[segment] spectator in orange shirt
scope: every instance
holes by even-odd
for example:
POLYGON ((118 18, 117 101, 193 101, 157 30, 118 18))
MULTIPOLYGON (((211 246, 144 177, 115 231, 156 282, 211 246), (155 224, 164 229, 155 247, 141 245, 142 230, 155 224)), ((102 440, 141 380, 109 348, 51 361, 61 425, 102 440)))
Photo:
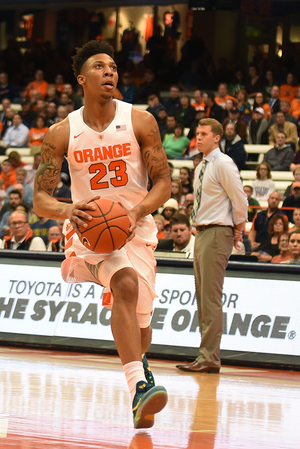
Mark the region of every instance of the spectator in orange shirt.
POLYGON ((295 98, 291 101, 291 105, 290 114, 292 115, 298 120, 300 116, 300 87, 299 87, 295 95, 295 98))
POLYGON ((271 263, 283 263, 291 259, 291 254, 289 250, 289 235, 286 231, 286 233, 281 234, 279 238, 278 239, 278 244, 280 252, 280 254, 273 257, 271 261, 271 263))
POLYGON ((12 170, 12 165, 9 159, 7 159, 2 162, 1 167, 0 179, 3 179, 4 183, 4 190, 7 191, 8 187, 15 185, 17 182, 16 174, 15 170, 12 170))
POLYGON ((286 84, 280 86, 280 94, 279 96, 280 100, 289 100, 290 102, 295 98, 295 94, 296 94, 299 88, 298 84, 296 79, 292 73, 288 73, 287 76, 287 80, 286 84))
POLYGON ((155 214, 154 217, 153 217, 158 231, 157 234, 157 239, 165 239, 164 230, 165 223, 165 219, 162 215, 158 214, 155 214))
POLYGON ((10 151, 9 154, 8 158, 12 165, 12 170, 15 171, 16 171, 17 168, 21 167, 25 167, 27 164, 21 160, 21 157, 19 152, 14 150, 12 151, 10 151))
POLYGON ((27 92, 27 97, 31 100, 32 95, 32 91, 36 89, 37 90, 41 93, 42 97, 42 99, 45 99, 47 94, 48 87, 49 83, 44 80, 44 72, 40 69, 35 72, 35 80, 29 83, 26 88, 27 92))
POLYGON ((56 90, 58 93, 58 95, 63 92, 64 86, 65 83, 64 78, 62 74, 57 74, 55 78, 55 86, 56 90))
POLYGON ((32 148, 33 147, 41 147, 42 144, 45 136, 49 128, 46 125, 45 119, 39 115, 35 121, 35 125, 31 128, 30 127, 28 142, 28 147, 32 148))
POLYGON ((202 94, 200 90, 195 90, 194 93, 194 100, 196 100, 192 103, 191 104, 195 109, 197 111, 202 108, 205 108, 205 104, 203 100, 202 94))
POLYGON ((271 117, 272 113, 272 109, 266 100, 263 93, 261 92, 257 92, 255 96, 253 107, 253 111, 252 116, 254 120, 254 113, 255 109, 260 108, 262 108, 264 111, 264 118, 269 121, 271 117))
POLYGON ((225 109, 227 99, 231 99, 234 103, 236 101, 234 97, 228 94, 228 87, 226 83, 220 83, 218 87, 218 95, 219 96, 215 97, 215 102, 224 109, 225 109))

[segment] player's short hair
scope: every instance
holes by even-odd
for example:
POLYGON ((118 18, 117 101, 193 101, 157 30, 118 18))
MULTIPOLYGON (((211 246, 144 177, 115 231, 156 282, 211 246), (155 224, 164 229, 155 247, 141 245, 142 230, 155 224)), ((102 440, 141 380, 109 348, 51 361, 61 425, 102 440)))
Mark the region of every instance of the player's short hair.
POLYGON ((211 130, 214 135, 219 135, 221 139, 223 135, 223 128, 221 124, 221 123, 214 119, 210 118, 204 118, 199 121, 198 126, 210 126, 211 128, 211 130))
POLYGON ((96 54, 103 53, 113 58, 114 56, 114 49, 109 43, 105 41, 92 40, 88 42, 81 48, 76 48, 76 55, 72 57, 73 61, 72 67, 76 78, 81 72, 81 70, 85 62, 92 56, 96 54))

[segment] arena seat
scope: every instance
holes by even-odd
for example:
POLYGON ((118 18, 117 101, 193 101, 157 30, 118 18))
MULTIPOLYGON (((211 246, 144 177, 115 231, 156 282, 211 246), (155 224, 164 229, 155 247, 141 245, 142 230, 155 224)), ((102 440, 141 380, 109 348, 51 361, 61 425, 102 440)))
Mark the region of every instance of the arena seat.
MULTIPOLYGON (((33 163, 34 157, 29 155, 25 156, 22 156, 22 160, 25 164, 32 165, 33 163)), ((0 155, 0 164, 6 159, 8 158, 8 155, 0 155)))
POLYGON ((13 149, 15 148, 10 147, 8 148, 7 148, 5 153, 8 157, 12 151, 17 151, 20 155, 23 160, 24 155, 25 156, 29 156, 31 155, 30 153, 31 149, 29 147, 19 148, 13 149))
POLYGON ((251 160, 247 160, 246 163, 247 166, 255 167, 263 161, 264 156, 266 152, 273 148, 273 145, 261 145, 245 144, 245 149, 248 155, 254 155, 251 157, 255 159, 251 160))
MULTIPOLYGON (((272 171, 272 179, 273 179, 275 183, 275 187, 279 192, 279 193, 283 194, 286 189, 294 180, 293 173, 290 171, 272 171)), ((239 172, 243 182, 243 185, 252 185, 252 183, 256 178, 256 170, 243 170, 239 172)))
MULTIPOLYGON (((21 104, 11 104, 12 109, 16 112, 17 112, 21 111, 22 107, 21 104)), ((0 104, 0 111, 4 110, 3 109, 2 104, 0 104)))

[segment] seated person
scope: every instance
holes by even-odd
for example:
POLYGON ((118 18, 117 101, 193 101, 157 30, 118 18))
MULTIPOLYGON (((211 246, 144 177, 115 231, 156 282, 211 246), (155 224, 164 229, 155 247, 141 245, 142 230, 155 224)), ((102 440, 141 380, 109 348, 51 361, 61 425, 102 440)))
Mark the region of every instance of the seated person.
POLYGON ((188 193, 193 193, 193 181, 191 175, 191 173, 188 167, 182 167, 181 166, 179 175, 182 186, 183 195, 190 194, 188 193))
POLYGON ((16 170, 16 174, 17 182, 14 186, 9 187, 7 190, 7 194, 9 194, 11 190, 17 189, 19 188, 15 186, 21 184, 23 187, 23 193, 22 195, 25 202, 32 206, 33 200, 33 189, 30 185, 26 183, 27 173, 26 169, 22 167, 18 167, 16 170))
POLYGON ((256 208, 254 209, 250 207, 252 206, 260 207, 260 204, 256 199, 252 197, 253 191, 253 190, 252 186, 248 185, 245 185, 244 188, 244 192, 246 193, 248 201, 248 221, 252 221, 255 215, 258 211, 258 209, 256 208))
POLYGON ((35 121, 35 122, 34 126, 30 128, 28 140, 28 145, 31 149, 32 147, 36 148, 39 147, 39 149, 34 153, 42 151, 41 150, 41 146, 44 140, 46 134, 49 128, 46 125, 46 121, 44 117, 40 116, 38 116, 35 121))
POLYGON ((153 217, 158 231, 157 234, 157 239, 165 239, 164 230, 165 222, 165 218, 160 214, 155 214, 154 217, 153 217))
POLYGON ((291 258, 291 254, 289 250, 289 235, 288 233, 284 233, 279 236, 278 241, 278 245, 280 252, 280 254, 273 257, 271 261, 271 263, 284 263, 290 260, 291 258))
POLYGON ((174 131, 174 135, 171 135, 164 138, 163 142, 163 146, 165 150, 168 159, 183 158, 190 141, 187 137, 184 136, 184 128, 181 124, 177 124, 174 131))
POLYGON ((130 103, 134 103, 136 95, 136 91, 137 89, 134 83, 132 83, 131 76, 129 72, 124 72, 121 77, 121 81, 119 85, 119 89, 123 97, 123 101, 130 103))
POLYGON ((245 145, 246 144, 248 143, 248 131, 246 123, 242 120, 240 118, 240 112, 238 108, 234 107, 228 112, 228 117, 223 123, 223 125, 224 131, 226 126, 228 123, 233 124, 237 135, 239 135, 245 145))
POLYGON ((260 107, 254 108, 253 117, 249 124, 249 144, 268 144, 269 137, 268 130, 268 122, 264 116, 264 110, 260 107))
POLYGON ((228 94, 228 87, 226 83, 220 83, 218 87, 218 96, 215 97, 215 102, 225 110, 226 102, 229 99, 233 101, 235 103, 236 101, 234 97, 228 94))
MULTIPOLYGON (((186 202, 185 201, 183 208, 179 209, 179 213, 186 215, 188 218, 189 220, 191 216, 193 210, 194 202, 190 202, 186 204, 186 202)), ((194 228, 192 231, 194 235, 194 228)), ((190 195, 189 193, 188 195, 190 195)))
POLYGON ((165 106, 160 102, 158 95, 154 94, 152 94, 148 97, 148 101, 147 102, 149 106, 146 110, 152 114, 156 119, 157 121, 159 111, 163 108, 166 110, 165 106))
POLYGON ((300 232, 300 208, 295 208, 293 212, 293 223, 296 225, 291 228, 290 228, 289 232, 298 231, 300 232))
POLYGON ((191 103, 191 107, 192 105, 197 112, 200 108, 205 108, 205 104, 203 100, 202 93, 199 89, 195 89, 193 97, 194 97, 194 102, 191 103))
POLYGON ((170 220, 174 214, 178 211, 179 208, 178 203, 175 199, 171 198, 162 206, 160 214, 166 219, 164 220, 170 221, 170 220))
POLYGON ((263 161, 269 163, 271 170, 280 171, 289 171, 292 161, 295 155, 294 151, 290 144, 287 142, 287 138, 285 132, 279 131, 276 137, 276 142, 275 146, 268 151, 264 156, 263 161))
MULTIPOLYGON (((297 181, 292 184, 292 194, 289 196, 283 201, 282 208, 299 208, 300 206, 300 182, 298 181, 297 181)), ((293 223, 293 210, 288 209, 284 211, 290 222, 293 223)))
MULTIPOLYGON (((274 215, 280 213, 284 214, 284 211, 282 211, 278 208, 281 198, 280 194, 276 190, 268 197, 268 208, 261 211, 256 214, 253 219, 252 226, 251 230, 249 234, 249 238, 251 245, 252 250, 255 250, 263 240, 267 239, 269 234, 268 235, 269 224, 274 215)), ((287 216, 285 220, 288 220, 287 216)))
POLYGON ((70 187, 63 183, 61 175, 60 177, 59 175, 57 185, 53 192, 53 197, 54 197, 60 200, 60 201, 69 202, 71 202, 67 200, 71 200, 71 192, 70 187))
POLYGON ((275 182, 271 178, 271 167, 267 162, 263 162, 257 166, 256 173, 256 180, 252 182, 253 192, 253 197, 257 200, 268 200, 271 193, 275 191, 275 182))
POLYGON ((2 163, 1 166, 0 179, 3 179, 4 185, 4 190, 7 191, 7 189, 17 183, 16 171, 13 169, 11 161, 9 159, 5 159, 2 163))
POLYGON ((24 187, 20 184, 20 189, 16 190, 12 190, 9 194, 9 201, 3 205, 1 209, 0 216, 0 235, 1 239, 4 235, 9 235, 9 217, 13 211, 17 210, 18 206, 22 205, 27 214, 29 212, 30 208, 29 204, 25 203, 22 198, 24 191, 20 190, 24 187))
POLYGON ((49 229, 53 226, 57 226, 57 221, 52 219, 50 219, 43 217, 38 217, 38 221, 35 222, 30 225, 32 230, 33 230, 34 235, 38 236, 42 238, 46 246, 48 245, 48 233, 49 229))
MULTIPOLYGON (((296 182, 300 182, 300 166, 298 167, 297 167, 293 170, 293 174, 295 181, 296 182)), ((283 198, 289 197, 287 196, 291 195, 292 187, 293 183, 286 188, 286 189, 283 196, 285 197, 283 198)))
POLYGON ((220 144, 219 144, 221 151, 229 156, 233 159, 237 166, 240 171, 246 167, 245 163, 247 158, 247 154, 245 150, 243 142, 239 135, 236 132, 235 128, 233 124, 227 123, 224 129, 224 137, 220 140, 220 144))
POLYGON ((164 233, 165 239, 171 239, 171 228, 170 223, 171 222, 167 221, 165 223, 164 229, 164 233))
POLYGON ((4 135, 3 140, 2 146, 6 149, 10 147, 17 148, 26 147, 27 145, 29 132, 29 128, 23 124, 23 120, 20 114, 16 113, 12 120, 12 124, 7 130, 4 135))
POLYGON ((276 145, 277 143, 276 138, 279 132, 284 132, 286 137, 285 143, 290 143, 294 151, 297 146, 298 138, 297 127, 294 123, 287 121, 285 116, 283 112, 279 111, 276 115, 276 123, 269 128, 270 135, 269 138, 269 145, 276 145))
POLYGON ((47 251, 56 252, 64 252, 65 242, 65 238, 63 234, 62 233, 62 228, 58 226, 53 226, 49 228, 48 233, 48 242, 47 251))
POLYGON ((281 214, 275 214, 270 221, 269 227, 268 231, 269 237, 263 240, 259 246, 253 251, 252 250, 251 255, 257 256, 259 262, 270 262, 273 257, 280 254, 278 243, 279 236, 284 232, 288 232, 288 222, 285 217, 281 214))
POLYGON ((167 111, 165 107, 163 106, 161 106, 158 111, 158 113, 157 122, 161 138, 162 141, 165 135, 168 131, 167 118, 167 111))
POLYGON ((26 212, 20 211, 15 211, 10 214, 9 220, 10 236, 5 236, 3 240, 0 240, 0 249, 23 250, 46 251, 46 247, 44 242, 40 237, 34 236, 33 232, 30 227, 28 220, 28 216, 26 212))
POLYGON ((164 139, 169 136, 174 136, 175 128, 177 124, 175 115, 172 115, 168 114, 167 117, 166 121, 167 125, 167 128, 164 134, 164 139))
POLYGON ((180 97, 180 106, 177 110, 176 114, 177 122, 182 124, 184 128, 190 128, 193 124, 196 112, 190 102, 190 97, 185 94, 180 97))
POLYGON ((300 233, 296 231, 289 233, 289 250, 291 254, 291 259, 285 263, 292 264, 300 264, 300 233))
POLYGON ((182 204, 185 198, 183 192, 182 184, 180 180, 172 180, 172 189, 171 198, 173 198, 179 203, 177 204, 182 204))
POLYGON ((174 251, 182 252, 186 253, 186 258, 193 258, 194 246, 195 237, 192 233, 192 228, 190 224, 189 218, 183 214, 178 213, 172 216, 170 221, 171 231, 171 237, 174 242, 174 251))

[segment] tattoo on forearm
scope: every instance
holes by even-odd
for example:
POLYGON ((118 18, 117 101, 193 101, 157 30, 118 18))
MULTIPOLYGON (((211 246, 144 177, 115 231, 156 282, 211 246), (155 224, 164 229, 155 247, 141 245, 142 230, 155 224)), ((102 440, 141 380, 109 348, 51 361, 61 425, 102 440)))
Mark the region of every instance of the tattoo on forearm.
POLYGON ((55 158, 56 156, 54 152, 56 146, 44 141, 42 149, 42 161, 39 167, 37 174, 36 180, 38 191, 45 191, 51 196, 56 186, 57 178, 60 172, 60 167, 59 169, 55 158))

